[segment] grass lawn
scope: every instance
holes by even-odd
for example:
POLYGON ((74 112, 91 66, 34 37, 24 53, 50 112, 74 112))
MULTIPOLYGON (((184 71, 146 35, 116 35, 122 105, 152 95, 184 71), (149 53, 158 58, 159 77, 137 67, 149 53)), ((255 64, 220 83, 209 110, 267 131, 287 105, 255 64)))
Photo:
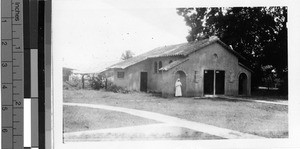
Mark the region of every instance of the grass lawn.
POLYGON ((153 133, 134 132, 132 133, 128 132, 108 133, 85 134, 84 134, 77 136, 70 136, 65 138, 65 141, 73 141, 71 142, 78 141, 126 141, 131 140, 129 141, 150 140, 201 140, 221 139, 225 139, 223 138, 200 132, 185 128, 174 127, 170 127, 164 130, 158 129, 157 131, 153 131, 153 133))
POLYGON ((63 110, 64 120, 64 132, 71 132, 89 130, 99 129, 110 128, 124 127, 129 126, 141 125, 159 123, 159 122, 152 120, 139 117, 132 115, 126 114, 121 112, 109 111, 100 109, 96 109, 84 107, 64 106, 63 110))
MULTIPOLYGON (((258 135, 271 138, 284 138, 288 137, 288 106, 271 104, 242 101, 222 99, 221 98, 215 99, 174 98, 163 98, 144 93, 134 93, 136 92, 125 94, 101 91, 85 90, 76 90, 74 91, 64 90, 64 102, 69 102, 88 103, 99 104, 122 107, 130 108, 160 113, 185 119, 192 121, 199 122, 216 126, 258 135)), ((111 123, 107 122, 107 125, 114 125, 111 121, 111 123)))
MULTIPOLYGON (((256 89, 256 90, 252 92, 251 97, 247 97, 247 96, 243 98, 250 99, 262 100, 271 101, 288 101, 288 97, 287 95, 283 95, 279 94, 280 93, 276 90, 272 90, 260 89, 256 89)), ((241 97, 240 95, 239 97, 241 97)))

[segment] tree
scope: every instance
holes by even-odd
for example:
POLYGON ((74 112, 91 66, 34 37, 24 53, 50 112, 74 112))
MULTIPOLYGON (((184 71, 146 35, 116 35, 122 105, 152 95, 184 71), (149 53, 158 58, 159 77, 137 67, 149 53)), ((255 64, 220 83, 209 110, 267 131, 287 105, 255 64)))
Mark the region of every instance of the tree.
POLYGON ((132 51, 128 50, 127 50, 122 54, 121 58, 122 60, 126 60, 131 58, 135 55, 134 54, 132 51))
POLYGON ((264 74, 264 67, 270 65, 277 77, 283 79, 287 77, 287 29, 286 25, 287 19, 287 11, 286 7, 233 7, 231 8, 217 7, 211 8, 178 8, 176 12, 186 20, 186 25, 190 27, 189 35, 187 37, 187 41, 190 42, 204 39, 214 35, 218 36, 220 39, 228 45, 232 45, 233 49, 249 60, 248 66, 254 70, 253 80, 252 84, 256 86, 260 85, 261 81, 265 75, 264 74))

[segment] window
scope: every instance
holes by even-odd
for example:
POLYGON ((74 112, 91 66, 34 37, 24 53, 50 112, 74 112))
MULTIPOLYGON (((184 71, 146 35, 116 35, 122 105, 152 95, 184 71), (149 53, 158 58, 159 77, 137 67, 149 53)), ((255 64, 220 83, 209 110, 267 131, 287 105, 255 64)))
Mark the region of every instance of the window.
POLYGON ((155 62, 154 65, 154 73, 157 73, 157 62, 155 62))
POLYGON ((173 62, 171 59, 169 62, 169 64, 173 62))
POLYGON ((124 78, 124 74, 126 73, 122 72, 117 72, 117 78, 124 78))
POLYGON ((162 68, 162 63, 163 62, 159 61, 159 68, 158 69, 162 68))

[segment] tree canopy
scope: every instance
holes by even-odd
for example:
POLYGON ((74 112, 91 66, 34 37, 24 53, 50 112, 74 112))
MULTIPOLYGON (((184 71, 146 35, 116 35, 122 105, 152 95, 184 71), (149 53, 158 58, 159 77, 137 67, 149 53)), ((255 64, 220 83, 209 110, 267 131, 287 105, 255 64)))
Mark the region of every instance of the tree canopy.
POLYGON ((124 60, 126 60, 131 58, 135 55, 134 54, 132 51, 128 50, 127 50, 123 53, 122 54, 121 59, 124 60))
POLYGON ((228 45, 231 45, 235 51, 236 51, 246 58, 249 62, 248 66, 252 68, 255 72, 252 80, 254 80, 253 85, 260 85, 263 80, 266 68, 269 68, 274 75, 282 80, 287 79, 288 64, 287 53, 287 7, 225 7, 210 7, 208 8, 178 8, 177 13, 184 18, 186 25, 190 27, 189 34, 186 38, 188 42, 196 41, 213 36, 217 36, 228 45))

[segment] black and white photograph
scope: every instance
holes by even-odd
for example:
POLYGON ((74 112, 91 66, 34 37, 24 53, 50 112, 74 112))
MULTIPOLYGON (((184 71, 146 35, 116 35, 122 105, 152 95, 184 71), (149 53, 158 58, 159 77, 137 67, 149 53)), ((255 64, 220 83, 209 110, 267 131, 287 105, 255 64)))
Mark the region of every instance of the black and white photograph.
POLYGON ((61 78, 55 76, 54 80, 61 81, 62 97, 60 104, 62 136, 57 137, 65 144, 69 144, 81 142, 105 143, 114 142, 127 142, 131 143, 142 142, 186 141, 267 140, 288 140, 290 135, 289 112, 288 25, 289 6, 285 5, 259 5, 255 6, 239 5, 226 6, 188 5, 168 5, 169 1, 154 2, 95 0, 53 1, 53 48, 59 56, 53 61, 60 67, 61 78))

